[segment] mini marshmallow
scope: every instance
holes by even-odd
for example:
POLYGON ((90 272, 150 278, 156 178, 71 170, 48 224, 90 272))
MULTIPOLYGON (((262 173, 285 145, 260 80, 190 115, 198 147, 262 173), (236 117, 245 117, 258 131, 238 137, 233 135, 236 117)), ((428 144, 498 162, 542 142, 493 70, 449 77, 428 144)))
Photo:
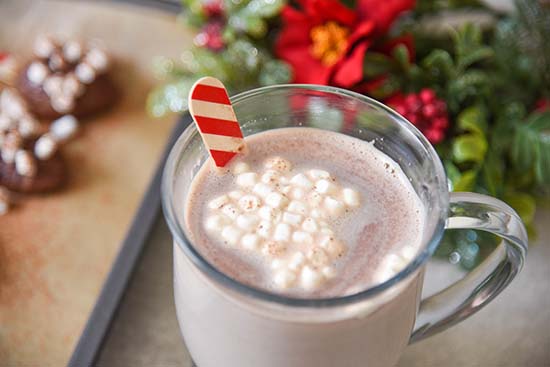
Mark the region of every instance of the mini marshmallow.
POLYGON ((42 35, 42 36, 37 37, 35 41, 33 46, 33 50, 35 55, 41 58, 48 58, 52 53, 55 50, 56 46, 54 42, 50 37, 42 35))
POLYGON ((234 164, 232 168, 232 173, 235 175, 237 175, 251 171, 249 165, 243 162, 238 162, 234 164))
POLYGON ((280 289, 286 289, 293 286, 296 281, 296 274, 292 271, 288 269, 279 269, 275 274, 273 278, 273 281, 276 287, 280 289))
POLYGON ((313 209, 312 211, 311 209, 310 216, 313 218, 317 219, 322 218, 322 212, 318 209, 313 209))
POLYGON ((244 194, 243 192, 238 190, 235 190, 230 192, 229 191, 228 195, 232 200, 237 201, 242 197, 244 196, 244 194))
POLYGON ((333 232, 330 228, 326 227, 327 223, 322 221, 318 223, 321 227, 320 232, 323 234, 330 236, 334 236, 334 230, 333 232))
POLYGON ((17 152, 17 150, 15 149, 7 148, 3 147, 1 151, 1 157, 4 162, 8 164, 12 164, 15 160, 15 156, 17 152))
POLYGON ((307 208, 305 204, 299 201, 294 200, 290 202, 287 208, 288 211, 302 215, 306 215, 307 213, 307 208))
POLYGON ((238 200, 238 204, 240 208, 244 211, 253 211, 259 208, 261 203, 259 198, 253 195, 245 195, 238 200))
POLYGON ((281 215, 281 212, 277 209, 268 206, 264 206, 259 209, 258 214, 261 218, 267 221, 274 222, 278 221, 281 215))
POLYGON ((330 260, 327 254, 322 248, 318 247, 314 247, 308 252, 307 257, 313 266, 318 267, 323 267, 329 264, 330 260))
POLYGON ((280 242, 268 241, 263 245, 262 250, 262 252, 265 256, 278 257, 282 255, 286 250, 286 246, 280 242))
POLYGON ((282 268, 286 265, 285 261, 284 261, 280 259, 273 259, 270 264, 271 269, 276 270, 282 268))
POLYGON ((258 235, 249 233, 249 234, 244 235, 241 239, 241 246, 246 249, 249 250, 254 250, 258 248, 260 241, 260 239, 258 235))
POLYGON ((288 263, 288 268, 292 270, 297 271, 301 269, 305 263, 306 259, 306 256, 301 252, 295 252, 291 257, 288 263))
POLYGON ((74 116, 70 115, 65 115, 56 120, 51 124, 50 128, 50 132, 53 138, 58 142, 64 142, 68 140, 73 137, 76 133, 78 129, 78 121, 74 116))
POLYGON ((70 96, 60 95, 56 95, 58 96, 53 96, 50 101, 52 108, 56 111, 60 113, 66 113, 70 111, 74 108, 74 98, 70 96))
POLYGON ((302 200, 305 196, 305 190, 299 187, 294 187, 290 192, 290 197, 293 199, 298 200, 302 200))
POLYGON ((253 192, 263 198, 267 197, 272 191, 273 191, 271 187, 264 183, 260 183, 262 182, 255 184, 252 190, 253 192))
POLYGON ((311 234, 306 232, 298 231, 297 231, 293 233, 292 237, 292 241, 296 243, 305 244, 309 244, 313 243, 313 238, 311 234))
POLYGON ((342 202, 331 197, 326 197, 324 201, 324 207, 331 215, 335 216, 339 215, 343 212, 344 208, 344 204, 342 202))
POLYGON ((313 180, 316 181, 322 179, 330 179, 330 173, 324 170, 317 169, 313 169, 309 171, 308 171, 307 175, 313 180))
POLYGON ((287 160, 281 157, 273 157, 267 159, 264 164, 265 168, 271 169, 282 172, 289 172, 292 168, 292 167, 291 163, 287 160))
POLYGON ((30 152, 23 150, 18 150, 15 155, 15 167, 16 171, 19 175, 28 177, 32 177, 36 174, 37 170, 37 166, 35 161, 30 152))
POLYGON ((313 191, 307 196, 306 201, 310 207, 314 208, 320 206, 323 200, 323 195, 316 191, 313 191))
POLYGON ((292 233, 291 228, 288 224, 284 223, 280 223, 276 226, 273 237, 275 241, 282 242, 287 242, 290 238, 292 233))
POLYGON ((335 277, 336 275, 336 271, 333 267, 329 266, 326 266, 321 269, 321 272, 326 279, 331 279, 335 277))
POLYGON ((292 186, 284 186, 280 187, 279 191, 284 194, 288 196, 290 193, 292 189, 292 186))
POLYGON ((359 195, 355 190, 348 188, 344 188, 342 192, 343 196, 344 203, 349 206, 352 207, 356 207, 360 205, 360 199, 359 195))
POLYGON ((297 186, 307 190, 311 189, 313 186, 312 182, 304 175, 304 174, 300 173, 291 178, 290 183, 297 186))
POLYGON ((315 190, 320 193, 323 194, 329 194, 334 192, 338 188, 333 183, 325 179, 321 179, 315 183, 315 190))
POLYGON ((266 204, 270 206, 275 208, 279 208, 283 206, 288 202, 288 198, 282 194, 275 192, 271 192, 265 199, 266 204))
POLYGON ((12 129, 16 124, 16 122, 8 116, 4 114, 0 114, 0 131, 4 131, 12 129))
POLYGON ((240 174, 236 177, 236 181, 235 181, 238 186, 247 187, 251 187, 255 185, 257 181, 257 174, 253 172, 249 172, 240 174))
POLYGON ((103 50, 96 48, 91 48, 88 52, 85 57, 85 61, 91 65, 94 69, 100 72, 104 71, 108 68, 109 64, 109 59, 107 55, 103 50))
POLYGON ((48 69, 42 62, 35 61, 29 65, 26 75, 27 75, 27 78, 31 83, 39 86, 43 84, 45 80, 49 73, 48 69))
POLYGON ((218 233, 222 231, 224 227, 228 224, 228 221, 226 217, 219 215, 212 215, 206 219, 205 226, 205 227, 208 231, 218 233))
POLYGON ((271 222, 267 221, 261 221, 258 225, 256 229, 256 233, 261 237, 266 239, 270 237, 271 235, 272 226, 271 222))
POLYGON ((59 95, 63 93, 63 83, 64 79, 61 76, 57 75, 49 75, 45 80, 42 87, 43 87, 44 92, 51 98, 51 97, 59 95))
POLYGON ((221 233, 221 237, 224 239, 226 243, 230 245, 234 245, 238 244, 242 234, 242 231, 234 226, 229 225, 225 227, 224 227, 221 233))
POLYGON ((309 266, 304 266, 301 271, 300 278, 300 285, 306 290, 312 290, 318 287, 322 282, 322 278, 321 274, 309 266))
POLYGON ((273 185, 277 183, 280 180, 281 176, 280 172, 273 170, 268 170, 261 176, 261 180, 264 184, 268 184, 273 185))
POLYGON ((302 221, 302 216, 298 214, 288 212, 284 212, 282 216, 282 221, 293 226, 299 226, 302 221))
POLYGON ((388 254, 384 259, 382 262, 382 266, 383 266, 390 269, 396 273, 402 270, 407 264, 407 263, 404 259, 399 256, 395 254, 388 254))
POLYGON ((29 115, 25 115, 19 120, 18 129, 19 132, 23 138, 28 138, 37 135, 40 131, 40 125, 38 121, 33 117, 29 115))
POLYGON ((96 73, 95 71, 89 64, 85 63, 79 63, 76 67, 74 72, 79 81, 80 81, 85 84, 90 84, 94 81, 96 77, 96 73))
POLYGON ((417 250, 415 246, 407 245, 408 246, 404 246, 401 250, 401 257, 407 261, 410 261, 416 256, 417 250))
POLYGON ((208 204, 208 208, 213 209, 220 209, 225 205, 229 203, 229 197, 226 195, 221 195, 211 200, 208 204))
POLYGON ((318 230, 318 226, 316 221, 313 218, 309 217, 307 218, 306 218, 302 224, 302 229, 307 232, 312 233, 316 232, 318 230))
POLYGON ((320 246, 333 258, 335 258, 343 256, 346 250, 345 246, 340 242, 336 240, 333 236, 327 235, 323 235, 319 241, 320 246))
POLYGON ((78 97, 82 95, 85 89, 83 85, 74 74, 71 73, 66 75, 62 82, 61 90, 64 95, 78 97))
POLYGON ((0 109, 4 114, 12 119, 18 119, 27 113, 25 103, 20 96, 10 89, 6 89, 1 92, 0 97, 0 109))
POLYGON ((82 54, 82 46, 79 42, 72 40, 66 42, 63 46, 62 52, 64 57, 68 62, 75 63, 81 58, 82 54))
POLYGON ((43 134, 36 142, 34 148, 34 153, 36 157, 40 160, 46 160, 52 157, 55 152, 56 152, 57 148, 57 144, 50 134, 43 134))
POLYGON ((229 218, 233 220, 235 220, 238 216, 240 214, 238 210, 234 205, 230 204, 225 204, 221 209, 222 213, 226 215, 229 218))
POLYGON ((256 226, 256 225, 259 221, 259 219, 257 216, 248 214, 240 214, 236 219, 236 223, 238 227, 246 231, 250 232, 254 230, 256 226))

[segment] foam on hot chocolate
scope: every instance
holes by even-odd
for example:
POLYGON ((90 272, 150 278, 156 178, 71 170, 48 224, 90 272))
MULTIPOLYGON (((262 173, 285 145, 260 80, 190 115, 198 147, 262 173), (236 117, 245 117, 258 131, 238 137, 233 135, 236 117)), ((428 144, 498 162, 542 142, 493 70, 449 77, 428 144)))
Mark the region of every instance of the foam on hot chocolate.
POLYGON ((248 153, 235 158, 221 175, 208 160, 194 178, 186 203, 187 226, 194 245, 217 268, 231 277, 247 284, 275 292, 304 297, 323 297, 351 294, 388 279, 404 267, 415 256, 421 241, 424 212, 423 207, 407 178, 396 163, 369 143, 344 135, 311 128, 288 128, 264 132, 246 138, 248 153))

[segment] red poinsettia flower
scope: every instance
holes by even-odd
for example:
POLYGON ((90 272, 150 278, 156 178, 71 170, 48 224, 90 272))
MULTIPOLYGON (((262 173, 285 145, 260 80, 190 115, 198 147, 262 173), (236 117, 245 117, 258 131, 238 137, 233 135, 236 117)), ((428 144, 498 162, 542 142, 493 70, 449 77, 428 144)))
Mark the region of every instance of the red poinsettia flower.
MULTIPOLYGON (((414 7, 415 0, 359 0, 356 10, 351 10, 337 0, 298 0, 299 9, 288 5, 282 11, 283 27, 275 46, 276 55, 290 64, 294 72, 294 82, 299 83, 328 84, 349 88, 363 81, 363 63, 365 52, 373 47, 375 42, 386 34, 394 21, 403 12, 414 7)), ((399 44, 411 45, 403 41, 389 45, 390 49, 399 44)), ((387 45, 378 45, 380 53, 387 45)))

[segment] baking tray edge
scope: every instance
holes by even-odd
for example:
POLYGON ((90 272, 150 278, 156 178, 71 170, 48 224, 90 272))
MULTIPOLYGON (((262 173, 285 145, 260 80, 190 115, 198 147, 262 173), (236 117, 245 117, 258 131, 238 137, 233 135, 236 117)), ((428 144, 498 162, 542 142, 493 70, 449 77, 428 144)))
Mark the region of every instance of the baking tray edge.
POLYGON ((192 120, 188 113, 179 118, 169 137, 168 141, 157 167, 124 240, 93 309, 69 361, 68 366, 75 367, 92 366, 99 350, 130 279, 133 271, 152 228, 160 212, 161 199, 160 194, 161 181, 164 164, 173 145, 192 120))

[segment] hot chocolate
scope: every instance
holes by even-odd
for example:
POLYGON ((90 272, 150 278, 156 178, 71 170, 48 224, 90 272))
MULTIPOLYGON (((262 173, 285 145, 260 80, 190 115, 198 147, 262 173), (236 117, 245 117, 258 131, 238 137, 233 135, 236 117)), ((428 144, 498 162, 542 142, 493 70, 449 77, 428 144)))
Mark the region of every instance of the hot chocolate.
POLYGON ((221 172, 208 160, 195 177, 186 200, 186 220, 187 232, 195 247, 217 268, 229 276, 243 283, 277 293, 304 298, 334 297, 356 293, 388 279, 402 269, 414 258, 421 243, 424 217, 424 208, 408 179, 396 163, 370 143, 341 134, 310 128, 283 128, 260 133, 246 138, 247 153, 238 156, 221 172))

